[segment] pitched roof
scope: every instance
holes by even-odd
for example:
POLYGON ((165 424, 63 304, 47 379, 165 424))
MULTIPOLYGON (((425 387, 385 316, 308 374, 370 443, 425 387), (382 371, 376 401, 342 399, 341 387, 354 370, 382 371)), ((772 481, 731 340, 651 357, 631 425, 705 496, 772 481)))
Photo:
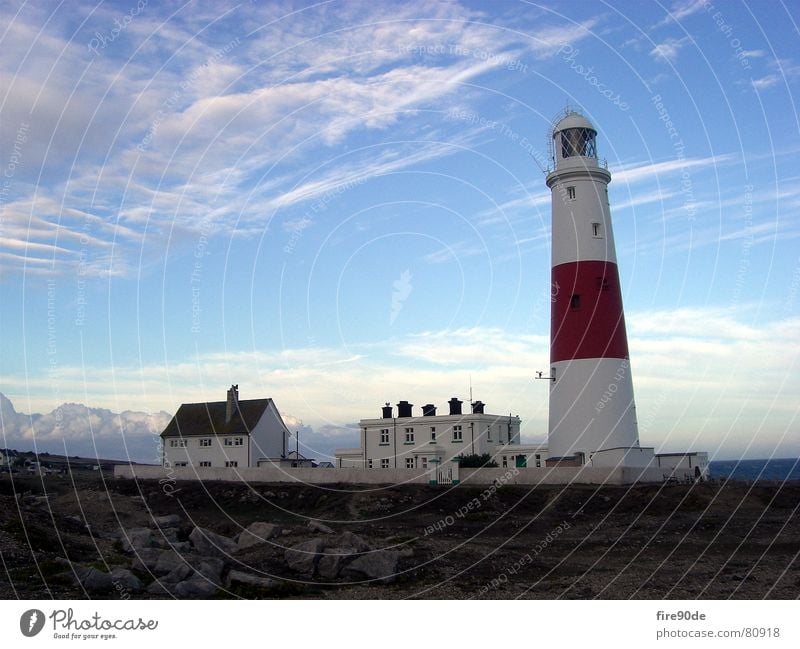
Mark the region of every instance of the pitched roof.
POLYGON ((251 400, 238 400, 238 406, 229 423, 225 421, 227 401, 182 404, 162 433, 160 437, 229 435, 236 434, 248 434, 258 423, 272 399, 255 399, 251 400))

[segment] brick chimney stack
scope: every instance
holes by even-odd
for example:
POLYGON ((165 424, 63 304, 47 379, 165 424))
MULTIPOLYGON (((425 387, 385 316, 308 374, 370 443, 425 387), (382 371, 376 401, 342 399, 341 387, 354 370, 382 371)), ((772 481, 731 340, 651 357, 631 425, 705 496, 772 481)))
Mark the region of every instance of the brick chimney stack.
POLYGON ((232 386, 227 392, 226 417, 226 423, 230 422, 233 416, 238 409, 238 384, 232 386))

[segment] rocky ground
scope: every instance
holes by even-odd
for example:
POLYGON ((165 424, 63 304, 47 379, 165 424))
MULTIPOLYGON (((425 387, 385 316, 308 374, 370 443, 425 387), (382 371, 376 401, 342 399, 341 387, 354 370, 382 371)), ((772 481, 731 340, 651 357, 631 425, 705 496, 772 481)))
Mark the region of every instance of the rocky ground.
POLYGON ((397 487, 309 486, 137 482, 89 473, 85 475, 36 477, 0 476, 0 598, 234 598, 238 597, 289 598, 796 598, 800 592, 800 483, 746 485, 742 483, 624 487, 502 487, 498 489, 463 485, 453 488, 410 485, 397 487))

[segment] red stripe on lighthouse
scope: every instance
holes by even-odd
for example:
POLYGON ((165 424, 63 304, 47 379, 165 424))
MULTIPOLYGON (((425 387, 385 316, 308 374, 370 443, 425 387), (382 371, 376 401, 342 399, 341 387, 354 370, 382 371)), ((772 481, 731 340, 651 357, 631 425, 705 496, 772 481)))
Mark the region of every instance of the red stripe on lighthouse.
POLYGON ((616 263, 601 261, 581 261, 561 264, 552 269, 552 283, 553 302, 551 306, 551 363, 566 360, 596 358, 625 358, 629 357, 618 271, 616 263))

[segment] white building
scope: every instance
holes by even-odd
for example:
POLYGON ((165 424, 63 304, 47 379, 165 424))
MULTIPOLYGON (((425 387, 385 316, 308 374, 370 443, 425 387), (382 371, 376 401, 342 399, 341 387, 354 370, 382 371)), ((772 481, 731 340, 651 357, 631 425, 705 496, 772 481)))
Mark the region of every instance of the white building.
POLYGON ((228 391, 226 401, 182 404, 161 435, 162 441, 162 464, 166 467, 255 467, 262 463, 282 463, 286 461, 289 432, 272 399, 238 400, 238 385, 233 385, 228 391))
POLYGON ((433 463, 445 463, 459 456, 490 454, 499 466, 543 467, 547 456, 546 445, 520 445, 520 421, 519 416, 487 414, 483 403, 479 401, 471 403, 471 413, 462 413, 462 401, 454 397, 448 402, 449 414, 437 416, 435 404, 426 404, 418 416, 413 415, 413 404, 403 401, 398 402, 396 416, 388 402, 383 408, 381 418, 363 419, 359 422, 361 437, 361 447, 335 450, 337 468, 355 467, 379 469, 426 469, 433 463))
POLYGON ((678 453, 664 453, 655 455, 655 465, 663 471, 662 477, 666 481, 682 481, 707 480, 709 476, 708 452, 680 452, 678 453))

